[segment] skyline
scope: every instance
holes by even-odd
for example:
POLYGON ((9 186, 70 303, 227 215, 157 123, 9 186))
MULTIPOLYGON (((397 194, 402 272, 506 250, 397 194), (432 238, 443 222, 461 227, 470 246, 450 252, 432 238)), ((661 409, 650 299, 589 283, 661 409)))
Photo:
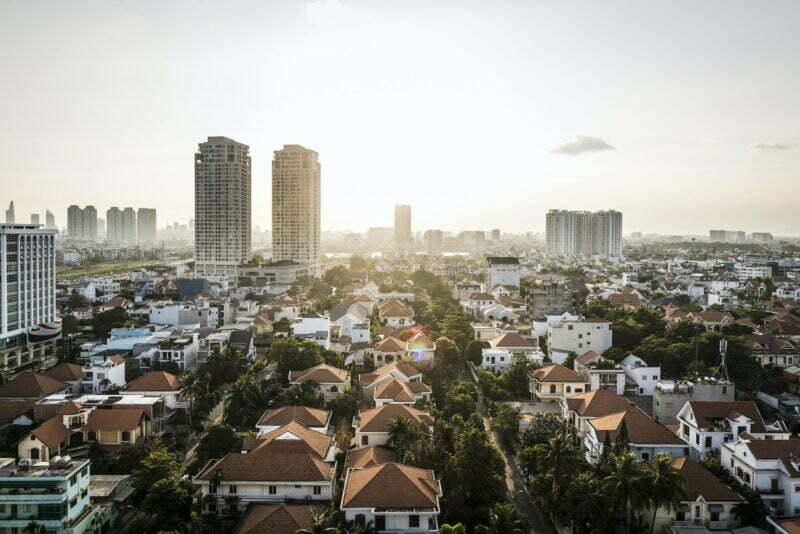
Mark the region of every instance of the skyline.
POLYGON ((800 191, 800 112, 795 95, 800 93, 800 68, 793 59, 800 40, 792 25, 800 11, 797 2, 775 2, 766 6, 714 1, 685 12, 674 6, 644 6, 628 1, 615 2, 616 10, 586 2, 486 5, 475 2, 407 3, 321 0, 286 3, 236 2, 209 36, 212 4, 129 5, 85 2, 86 11, 9 1, 0 6, 0 45, 8 52, 0 60, 9 82, 0 89, 0 110, 7 119, 0 156, 0 199, 13 200, 19 221, 49 208, 64 227, 68 205, 146 205, 156 208, 163 225, 192 218, 193 163, 186 155, 208 136, 226 136, 250 146, 253 164, 253 225, 271 227, 271 153, 286 144, 301 144, 321 154, 322 229, 362 231, 374 226, 392 226, 394 204, 409 203, 414 209, 413 231, 501 228, 505 232, 544 231, 547 209, 591 210, 614 209, 625 213, 625 231, 705 235, 712 227, 800 235, 791 201, 800 191))

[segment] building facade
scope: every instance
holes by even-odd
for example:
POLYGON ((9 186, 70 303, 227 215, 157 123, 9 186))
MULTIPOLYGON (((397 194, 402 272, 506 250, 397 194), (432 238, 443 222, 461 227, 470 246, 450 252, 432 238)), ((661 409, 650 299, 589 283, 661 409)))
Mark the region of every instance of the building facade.
POLYGON ((318 157, 318 153, 299 145, 284 145, 283 149, 275 151, 272 166, 272 230, 273 260, 278 261, 291 261, 310 265, 314 274, 318 273, 320 261, 320 225, 321 207, 320 194, 321 168, 318 157))
POLYGON ((195 251, 196 255, 195 272, 200 275, 235 276, 237 266, 247 260, 250 254, 252 225, 251 212, 251 159, 248 146, 225 137, 209 137, 207 142, 200 143, 195 158, 195 251))
POLYGON ((142 244, 150 244, 155 243, 156 239, 157 221, 156 210, 152 208, 139 208, 137 212, 137 230, 138 242, 142 244))
POLYGON ((395 243, 399 245, 406 245, 412 242, 411 217, 411 206, 409 205, 399 204, 395 206, 394 219, 394 231, 395 243))
POLYGON ((593 212, 561 210, 554 209, 549 211, 546 216, 546 241, 548 253, 569 256, 573 255, 617 257, 622 257, 622 213, 614 210, 593 212))

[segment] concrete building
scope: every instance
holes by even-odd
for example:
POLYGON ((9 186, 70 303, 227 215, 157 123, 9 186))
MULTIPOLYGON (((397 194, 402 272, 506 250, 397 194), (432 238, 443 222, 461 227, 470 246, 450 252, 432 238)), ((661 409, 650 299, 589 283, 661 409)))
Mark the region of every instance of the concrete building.
POLYGON ((157 218, 155 209, 149 208, 139 208, 137 212, 137 230, 138 242, 142 244, 151 244, 156 242, 157 218))
POLYGON ((548 211, 546 218, 546 241, 548 253, 569 256, 573 255, 617 257, 622 257, 622 213, 614 210, 593 212, 561 210, 548 211))
POLYGON ((72 239, 76 239, 97 240, 97 212, 94 206, 88 206, 81 208, 76 205, 70 205, 67 211, 67 236, 72 239))
POLYGON ((577 307, 578 293, 571 287, 566 279, 549 279, 539 281, 529 288, 526 305, 530 316, 535 319, 543 319, 547 316, 561 315, 566 312, 574 313, 577 307))
POLYGON ((55 344, 60 335, 61 326, 57 321, 56 306, 55 230, 45 229, 38 225, 5 225, 0 225, 0 365, 15 373, 32 367, 49 366, 55 363, 55 344))
POLYGON ((14 202, 10 201, 9 207, 6 211, 5 214, 5 218, 6 224, 14 224, 15 222, 15 215, 14 202))
POLYGON ((207 141, 199 144, 195 157, 195 251, 196 255, 195 272, 199 275, 233 276, 236 272, 236 267, 249 259, 251 248, 252 219, 251 210, 251 159, 248 146, 225 137, 209 137, 207 141))
POLYGON ((549 330, 547 338, 547 345, 550 357, 555 362, 563 362, 570 352, 581 355, 591 351, 601 354, 612 346, 612 338, 611 323, 603 320, 591 319, 580 321, 565 321, 552 325, 549 330))
POLYGON ((657 382, 653 392, 653 418, 665 425, 673 425, 677 423, 677 415, 686 403, 690 401, 734 401, 734 386, 732 382, 714 379, 700 379, 693 381, 661 381, 657 382))
POLYGON ((131 207, 127 207, 122 210, 122 242, 126 244, 131 244, 136 243, 137 237, 137 232, 136 211, 131 207))
POLYGON ((112 243, 121 243, 123 240, 123 232, 122 211, 117 207, 112 207, 107 210, 106 215, 106 240, 112 243))
POLYGON ((519 259, 515 257, 487 257, 488 269, 488 289, 491 290, 497 285, 508 286, 512 286, 518 289, 520 285, 520 272, 521 274, 519 259))
POLYGON ((394 233, 395 243, 398 245, 408 245, 413 241, 411 226, 411 205, 399 204, 395 205, 394 216, 394 233))
POLYGON ((661 370, 659 366, 648 366, 646 362, 637 356, 630 353, 620 364, 626 376, 636 395, 645 396, 653 396, 656 384, 660 381, 661 375, 661 370))
POLYGON ((318 153, 299 145, 284 145, 283 149, 274 151, 274 158, 272 164, 272 231, 273 259, 277 261, 292 261, 310 266, 314 274, 318 274, 320 267, 320 228, 321 206, 320 194, 321 168, 318 157, 318 153))
POLYGON ((87 206, 83 208, 82 218, 83 230, 83 238, 94 242, 97 238, 97 209, 93 206, 87 206))
POLYGON ((284 285, 289 286, 302 276, 308 276, 312 274, 311 270, 308 264, 302 264, 287 260, 287 261, 274 262, 258 265, 251 265, 245 264, 237 267, 237 280, 239 287, 244 287, 270 285, 284 285))
POLYGON ((434 229, 428 229, 424 234, 424 243, 427 248, 433 250, 438 250, 442 248, 444 240, 444 234, 442 230, 434 229))
POLYGON ((33 214, 31 214, 30 218, 32 226, 33 225, 39 225, 40 223, 40 215, 35 213, 33 214))
POLYGON ((46 210, 45 219, 45 227, 49 229, 54 229, 56 228, 55 219, 53 213, 48 210, 46 210))

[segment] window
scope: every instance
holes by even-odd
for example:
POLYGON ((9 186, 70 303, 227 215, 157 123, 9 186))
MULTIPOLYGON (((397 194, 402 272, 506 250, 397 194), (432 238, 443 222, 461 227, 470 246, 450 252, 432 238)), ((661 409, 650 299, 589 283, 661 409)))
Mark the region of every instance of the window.
POLYGON ((409 527, 412 528, 418 528, 420 525, 420 520, 419 515, 410 515, 409 518, 409 527))
POLYGON ((131 435, 129 431, 122 431, 121 436, 121 441, 124 442, 130 442, 131 440, 131 435))
POLYGON ((705 439, 705 448, 711 448, 712 446, 712 437, 710 436, 706 436, 705 439))
POLYGON ((273 485, 270 485, 268 488, 268 493, 271 495, 275 495, 277 492, 277 486, 273 485))
POLYGON ((695 437, 696 444, 699 445, 700 443, 700 435, 698 434, 696 434, 695 437))
POLYGON ((550 388, 550 393, 552 394, 556 393, 556 387, 555 385, 551 385, 550 388))
POLYGON ((643 452, 641 456, 643 461, 649 461, 649 453, 647 453, 643 452))
POLYGON ((710 517, 711 521, 719 521, 720 519, 720 513, 718 512, 711 512, 710 517))
POLYGON ((369 439, 367 435, 362 435, 361 440, 361 444, 364 445, 368 445, 369 441, 369 439))
POLYGON ((570 393, 571 391, 571 386, 567 385, 566 388, 566 393, 570 393))
POLYGON ((380 515, 376 515, 375 518, 375 529, 379 531, 381 530, 385 530, 386 528, 386 523, 385 516, 380 515))
POLYGON ((230 494, 236 494, 237 492, 237 486, 232 484, 233 485, 229 485, 228 490, 230 494))
POLYGON ((316 495, 321 495, 321 486, 314 486, 313 489, 313 494, 316 495))

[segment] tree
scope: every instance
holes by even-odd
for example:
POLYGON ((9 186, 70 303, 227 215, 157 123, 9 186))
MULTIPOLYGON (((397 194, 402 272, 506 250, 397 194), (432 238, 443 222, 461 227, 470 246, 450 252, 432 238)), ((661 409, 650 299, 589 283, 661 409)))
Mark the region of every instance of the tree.
POLYGON ((447 392, 444 404, 442 410, 446 418, 450 418, 456 415, 460 415, 463 419, 467 419, 472 414, 477 412, 477 406, 478 396, 476 386, 471 382, 462 382, 451 385, 447 392))
POLYGON ((686 496, 686 490, 683 480, 676 470, 672 468, 672 458, 664 455, 659 455, 648 467, 650 471, 647 481, 647 492, 651 506, 653 510, 649 531, 654 532, 655 522, 658 509, 663 508, 673 510, 686 496))
POLYGON ((237 428, 250 428, 254 426, 266 407, 275 402, 279 389, 277 385, 272 387, 268 386, 266 382, 258 376, 258 369, 252 369, 240 376, 231 387, 225 401, 225 423, 237 428))
POLYGON ((627 429, 627 425, 625 419, 623 418, 617 435, 614 443, 613 454, 618 455, 630 450, 630 445, 629 434, 627 429))
POLYGON ((440 534, 467 534, 466 527, 461 523, 456 523, 455 525, 445 524, 441 525, 440 530, 439 529, 440 534))
POLYGON ((132 472, 132 482, 134 487, 141 492, 146 492, 150 490, 156 482, 166 479, 174 478, 178 479, 182 471, 182 466, 172 454, 158 442, 155 442, 153 447, 149 452, 142 462, 140 467, 132 472))
POLYGON ((477 533, 484 532, 487 534, 524 534, 529 531, 529 525, 527 520, 509 503, 495 503, 491 508, 489 512, 488 525, 477 527, 474 531, 477 533))
POLYGON ((242 440, 232 427, 225 425, 215 425, 208 428, 206 433, 198 444, 195 450, 193 463, 198 469, 205 465, 209 460, 223 457, 228 453, 241 451, 242 444, 242 440))
POLYGON ((405 454, 411 447, 413 443, 424 434, 418 423, 404 416, 397 416, 390 421, 388 429, 389 437, 387 443, 387 447, 395 451, 398 458, 403 458, 405 454))
POLYGON ((326 271, 323 276, 323 279, 327 284, 336 288, 342 288, 350 284, 352 280, 352 275, 347 267, 341 265, 332 268, 326 271))
POLYGON ((609 467, 611 472, 602 480, 602 489, 617 509, 622 513, 624 525, 624 532, 631 533, 632 515, 634 511, 643 508, 647 505, 648 472, 643 462, 637 460, 633 453, 625 452, 612 458, 609 467))
POLYGON ((349 260, 350 270, 356 272, 364 272, 369 270, 369 262, 361 256, 356 255, 352 255, 349 260))
POLYGON ((277 362, 276 373, 280 380, 287 386, 289 382, 288 377, 289 371, 295 371, 307 369, 322 362, 319 346, 315 342, 304 340, 299 340, 291 337, 274 340, 267 356, 268 362, 277 362))
POLYGON ((465 360, 472 363, 478 367, 482 362, 482 349, 490 347, 489 343, 485 341, 473 340, 468 343, 466 348, 465 355, 465 360))
POLYGON ((538 412, 532 416, 529 427, 523 434, 522 441, 523 447, 533 447, 537 445, 546 443, 554 436, 565 431, 565 423, 563 419, 554 413, 546 413, 538 412))
POLYGON ((353 388, 347 388, 327 402, 327 409, 331 410, 336 421, 338 420, 350 421, 358 412, 362 399, 362 390, 358 387, 353 388))
POLYGON ((574 362, 577 356, 576 352, 571 351, 567 356, 564 361, 563 366, 573 370, 574 367, 574 362))
POLYGON ((519 409, 504 405, 499 408, 491 423, 492 429, 499 439, 500 443, 507 452, 513 453, 516 445, 520 442, 519 435, 519 425, 520 413, 519 409))
POLYGON ((465 350, 469 342, 474 339, 474 332, 469 320, 462 310, 455 304, 450 306, 440 323, 440 327, 441 335, 454 341, 460 350, 465 350))
POLYGON ((278 396, 278 404, 282 406, 305 406, 315 408, 322 408, 324 401, 324 396, 319 391, 317 383, 312 380, 309 380, 285 390, 278 396))
POLYGON ((95 335, 104 340, 109 336, 111 329, 124 327, 129 319, 127 312, 122 307, 116 307, 109 310, 94 315, 91 321, 95 335))
POLYGON ((436 340, 435 361, 449 365, 458 365, 461 361, 458 346, 451 339, 444 337, 440 337, 436 340))

